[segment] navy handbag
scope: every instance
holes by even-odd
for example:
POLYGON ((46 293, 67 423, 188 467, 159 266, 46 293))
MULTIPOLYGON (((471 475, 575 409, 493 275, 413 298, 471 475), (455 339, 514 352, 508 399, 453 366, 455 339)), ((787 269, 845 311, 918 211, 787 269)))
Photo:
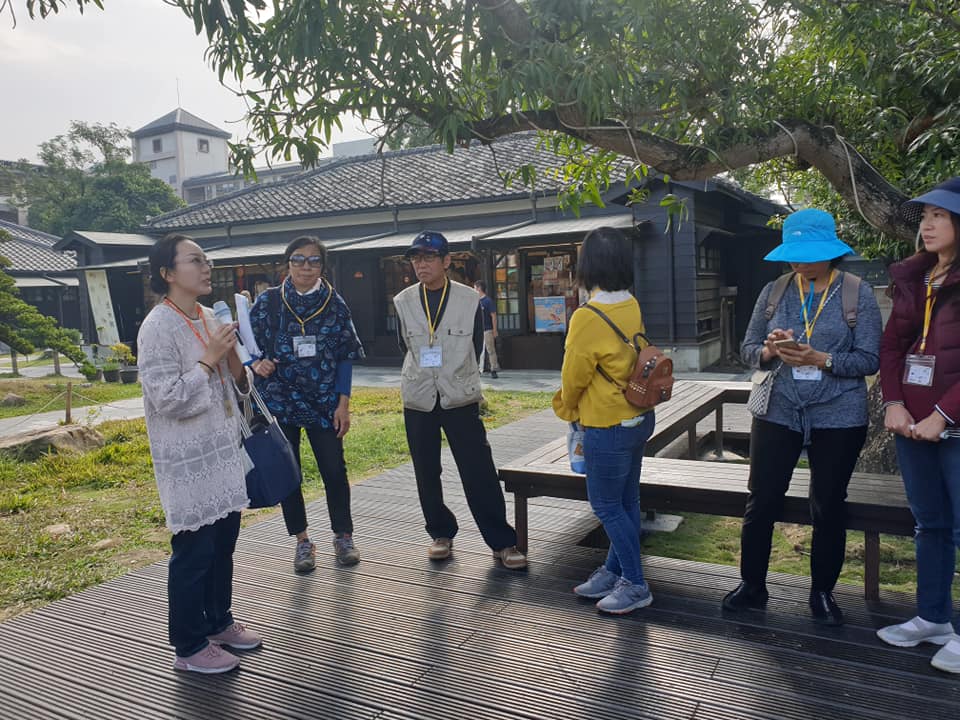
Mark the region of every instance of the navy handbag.
POLYGON ((248 420, 245 413, 241 413, 242 444, 252 465, 246 476, 246 485, 250 508, 274 507, 301 486, 301 472, 290 443, 280 428, 276 420, 255 388, 251 387, 250 394, 260 414, 252 414, 252 419, 248 420))

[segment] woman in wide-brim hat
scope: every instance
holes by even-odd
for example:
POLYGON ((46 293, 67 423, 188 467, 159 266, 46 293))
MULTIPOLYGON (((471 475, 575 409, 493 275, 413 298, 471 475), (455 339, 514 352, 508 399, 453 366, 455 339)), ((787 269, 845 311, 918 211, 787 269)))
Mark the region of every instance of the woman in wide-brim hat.
POLYGON ((947 672, 960 673, 960 642, 951 623, 953 604, 951 591, 956 567, 956 548, 960 540, 960 336, 960 177, 954 178, 901 206, 902 217, 918 225, 918 253, 890 267, 893 309, 881 342, 881 374, 886 428, 895 434, 898 459, 910 506, 916 521, 917 595, 918 615, 907 622, 878 630, 879 637, 890 644, 909 648, 923 642, 943 645, 930 664, 947 672))
POLYGON ((813 208, 792 213, 784 222, 782 244, 766 256, 766 260, 790 263, 792 271, 766 286, 760 293, 741 347, 742 358, 750 367, 775 372, 767 412, 755 415, 751 426, 749 491, 741 534, 741 584, 723 599, 723 608, 732 611, 764 609, 768 596, 766 580, 774 526, 801 453, 805 448, 810 466, 810 506, 813 523, 810 606, 814 620, 825 625, 842 625, 844 617, 832 594, 845 558, 845 502, 847 486, 866 437, 868 419, 865 376, 875 373, 879 365, 880 311, 869 284, 835 268, 841 258, 854 251, 837 237, 834 219, 830 214, 813 208), (849 296, 856 307, 844 308, 843 296, 849 296))

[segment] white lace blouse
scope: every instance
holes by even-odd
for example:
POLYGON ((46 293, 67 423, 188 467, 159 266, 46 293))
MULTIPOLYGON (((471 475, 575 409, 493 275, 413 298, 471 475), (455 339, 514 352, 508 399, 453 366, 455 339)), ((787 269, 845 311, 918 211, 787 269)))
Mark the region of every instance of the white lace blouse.
MULTIPOLYGON (((240 441, 239 412, 233 382, 224 360, 219 364, 224 383, 216 372, 210 374, 197 363, 205 349, 184 318, 164 303, 159 303, 145 318, 138 335, 138 364, 144 396, 145 418, 157 485, 168 528, 173 532, 194 531, 248 505, 240 441)), ((203 307, 207 324, 212 330, 218 323, 210 309, 203 307)), ((192 323, 200 336, 206 338, 202 322, 198 320, 192 323)))

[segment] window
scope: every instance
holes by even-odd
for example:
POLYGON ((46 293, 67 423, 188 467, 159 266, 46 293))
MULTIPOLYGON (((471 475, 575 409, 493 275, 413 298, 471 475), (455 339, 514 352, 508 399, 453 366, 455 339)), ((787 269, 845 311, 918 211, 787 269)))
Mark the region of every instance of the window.
POLYGON ((162 152, 162 138, 157 138, 152 140, 152 147, 153 153, 157 154, 162 152))
POLYGON ((519 262, 518 253, 513 252, 496 257, 494 298, 496 303, 497 320, 498 330, 518 330, 520 326, 519 271, 519 262))
POLYGON ((198 152, 203 153, 209 153, 209 139, 197 138, 197 148, 198 152))
POLYGON ((226 183, 218 183, 216 186, 216 195, 218 196, 230 193, 240 188, 239 182, 228 182, 226 183))
POLYGON ((222 300, 233 306, 234 302, 233 296, 235 291, 235 272, 234 268, 220 268, 214 267, 211 272, 211 277, 212 293, 208 296, 210 305, 217 300, 222 300))
POLYGON ((527 330, 532 333, 536 331, 537 322, 534 297, 562 297, 566 316, 565 323, 569 322, 570 315, 579 306, 579 294, 574 280, 576 257, 576 250, 568 247, 553 248, 542 251, 528 251, 526 264, 528 288, 527 297, 527 330))
POLYGON ((168 183, 174 186, 177 182, 177 175, 170 175, 168 179, 168 183))
POLYGON ((698 246, 698 274, 720 273, 721 257, 720 248, 713 242, 709 240, 704 240, 698 246))
POLYGON ((186 189, 186 195, 185 199, 188 204, 193 204, 201 202, 205 200, 205 187, 195 187, 186 189))

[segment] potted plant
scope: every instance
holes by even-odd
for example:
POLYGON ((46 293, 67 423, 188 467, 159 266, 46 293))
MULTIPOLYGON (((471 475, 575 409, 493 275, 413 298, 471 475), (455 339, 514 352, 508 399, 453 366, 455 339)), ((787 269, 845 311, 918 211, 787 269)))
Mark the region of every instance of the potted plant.
POLYGON ((119 342, 110 346, 111 355, 110 359, 119 364, 119 378, 123 383, 128 384, 136 382, 138 377, 138 370, 136 366, 136 360, 130 348, 124 343, 119 342))
POLYGON ((89 362, 85 361, 80 367, 80 371, 88 382, 94 382, 103 378, 101 370, 89 362))
POLYGON ((119 382, 120 378, 120 364, 114 360, 107 360, 103 365, 102 371, 105 382, 119 382))

